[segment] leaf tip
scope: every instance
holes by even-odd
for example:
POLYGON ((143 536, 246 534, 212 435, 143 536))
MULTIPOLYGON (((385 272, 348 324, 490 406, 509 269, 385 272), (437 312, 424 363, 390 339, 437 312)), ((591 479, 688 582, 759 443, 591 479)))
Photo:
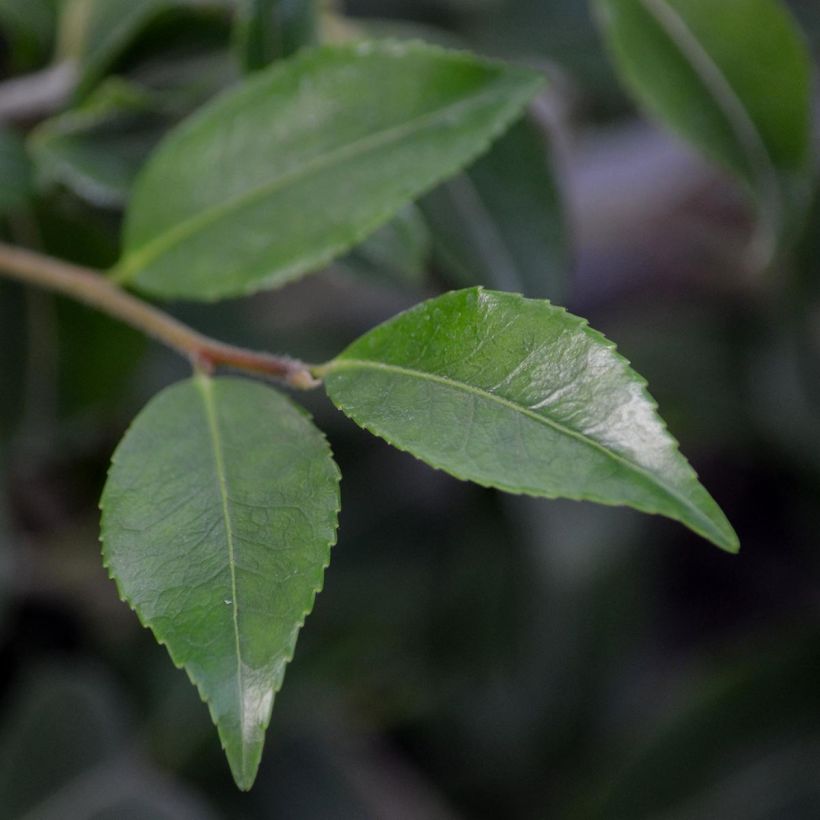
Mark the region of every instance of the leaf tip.
POLYGON ((735 555, 739 554, 741 546, 739 537, 727 518, 719 508, 717 508, 716 514, 710 517, 710 527, 706 530, 696 530, 700 535, 717 547, 728 554, 735 555))
POLYGON ((739 538, 735 532, 731 529, 731 535, 720 543, 716 544, 724 551, 732 555, 738 555, 741 550, 741 544, 739 538))
POLYGON ((227 754, 229 765, 233 779, 238 789, 243 792, 249 792, 252 788, 256 780, 261 759, 261 749, 242 749, 239 754, 239 760, 235 760, 233 755, 229 752, 227 754))

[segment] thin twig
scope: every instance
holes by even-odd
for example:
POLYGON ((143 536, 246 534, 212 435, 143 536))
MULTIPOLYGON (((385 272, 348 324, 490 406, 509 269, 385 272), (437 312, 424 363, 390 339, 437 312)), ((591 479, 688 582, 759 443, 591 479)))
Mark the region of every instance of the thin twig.
POLYGON ((291 358, 253 351, 219 342, 196 331, 167 314, 125 291, 97 272, 30 251, 0 243, 0 275, 44 288, 85 303, 135 328, 175 350, 190 360, 194 367, 209 372, 221 365, 276 378, 297 389, 311 389, 319 384, 305 363, 291 358))

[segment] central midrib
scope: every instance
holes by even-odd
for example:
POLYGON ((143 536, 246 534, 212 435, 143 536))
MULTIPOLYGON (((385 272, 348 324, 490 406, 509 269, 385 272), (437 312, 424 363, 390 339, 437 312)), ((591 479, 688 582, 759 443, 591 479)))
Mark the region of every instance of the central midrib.
POLYGON ((245 718, 244 711, 245 707, 242 663, 238 616, 237 584, 235 566, 234 538, 225 477, 224 459, 213 397, 212 382, 206 377, 201 377, 196 380, 204 402, 216 469, 228 550, 228 563, 230 572, 232 617, 237 661, 237 690, 238 694, 241 740, 240 744, 241 768, 244 776, 245 762, 245 751, 244 734, 245 718))
POLYGON ((674 488, 625 456, 608 448, 581 432, 573 429, 550 417, 533 412, 528 408, 503 397, 465 383, 437 374, 433 374, 397 365, 351 358, 337 360, 328 368, 327 373, 348 368, 375 369, 407 376, 421 380, 433 382, 486 399, 513 410, 550 427, 563 434, 571 437, 621 463, 645 480, 661 488, 671 497, 691 512, 696 518, 705 523, 708 531, 715 531, 716 525, 685 497, 674 488))
POLYGON ((470 98, 425 114, 407 122, 364 137, 315 157, 291 172, 282 174, 264 185, 242 193, 213 208, 207 209, 184 221, 124 258, 121 264, 112 271, 111 279, 121 284, 129 282, 137 273, 171 248, 212 224, 225 215, 243 208, 337 162, 353 158, 374 148, 403 140, 429 125, 457 114, 479 107, 491 97, 497 97, 503 84, 503 75, 492 87, 470 98))
POLYGON ((772 197, 780 219, 783 207, 782 194, 779 186, 775 162, 757 127, 728 79, 709 53, 700 43, 692 32, 684 18, 665 0, 640 0, 642 7, 686 58, 690 60, 695 73, 702 83, 713 93, 719 108, 738 137, 747 159, 756 173, 762 187, 772 197))

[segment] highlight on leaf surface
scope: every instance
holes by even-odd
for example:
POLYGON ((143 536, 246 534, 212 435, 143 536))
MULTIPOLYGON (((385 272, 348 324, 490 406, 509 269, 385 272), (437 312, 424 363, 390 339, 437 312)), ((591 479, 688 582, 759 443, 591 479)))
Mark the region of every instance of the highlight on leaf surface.
POLYGON ((542 85, 540 74, 419 43, 375 42, 319 47, 260 72, 206 106, 170 134, 140 173, 126 219, 123 257, 113 274, 117 281, 159 297, 210 300, 275 287, 320 267, 359 243, 417 197, 476 158, 520 114, 542 85))
POLYGON ((275 695, 280 687, 301 627, 321 586, 336 534, 340 476, 325 439, 302 411, 275 390, 247 380, 197 376, 161 392, 140 414, 115 453, 101 503, 103 559, 122 596, 186 672, 208 704, 235 779, 240 788, 250 789, 258 768, 275 695))
POLYGON ((789 239, 805 214, 811 181, 811 61, 804 39, 783 3, 773 0, 595 0, 602 29, 627 88, 650 113, 744 181, 758 200, 763 230, 769 234, 770 253, 789 239))
POLYGON ((524 299, 520 296, 474 288, 450 293, 417 306, 364 335, 331 362, 314 370, 324 381, 331 400, 355 422, 416 457, 459 478, 514 493, 624 505, 675 519, 728 552, 737 552, 739 544, 731 525, 697 478, 662 421, 642 379, 616 351, 614 345, 580 319, 545 301, 524 299))

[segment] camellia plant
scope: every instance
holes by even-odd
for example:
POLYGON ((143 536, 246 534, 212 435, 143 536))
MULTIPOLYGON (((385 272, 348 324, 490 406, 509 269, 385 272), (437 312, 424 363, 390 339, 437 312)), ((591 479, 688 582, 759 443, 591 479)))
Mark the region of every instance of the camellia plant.
MULTIPOLYGON (((123 598, 190 677, 209 708, 238 787, 252 787, 276 693, 323 578, 336 537, 340 474, 326 440, 305 412, 269 380, 300 391, 324 387, 332 403, 359 426, 450 475, 511 493, 622 505, 675 519, 728 553, 739 550, 738 537, 669 434, 645 383, 604 336, 550 301, 473 286, 430 299, 368 332, 331 360, 320 364, 234 347, 204 336, 142 299, 220 301, 280 286, 324 266, 407 214, 407 205, 471 164, 508 130, 510 139, 544 83, 541 73, 416 41, 357 40, 313 46, 269 66, 265 24, 277 3, 243 3, 236 29, 247 69, 259 69, 173 127, 140 170, 128 202, 120 262, 104 274, 7 244, 0 245, 0 273, 83 301, 170 346, 191 361, 193 376, 162 391, 138 416, 115 452, 101 501, 103 560, 123 598), (225 367, 259 379, 221 375, 225 367)), ((594 6, 625 80, 650 111, 730 169, 745 183, 761 207, 755 258, 770 260, 785 248, 806 203, 810 176, 808 60, 791 20, 774 0, 598 0, 594 6), (751 50, 766 67, 765 86, 747 55, 751 50)), ((66 134, 65 123, 40 126, 30 148, 45 157, 66 134)), ((107 57, 101 50, 80 79, 79 89, 91 88, 107 57)), ((134 90, 107 88, 119 101, 134 90)))

